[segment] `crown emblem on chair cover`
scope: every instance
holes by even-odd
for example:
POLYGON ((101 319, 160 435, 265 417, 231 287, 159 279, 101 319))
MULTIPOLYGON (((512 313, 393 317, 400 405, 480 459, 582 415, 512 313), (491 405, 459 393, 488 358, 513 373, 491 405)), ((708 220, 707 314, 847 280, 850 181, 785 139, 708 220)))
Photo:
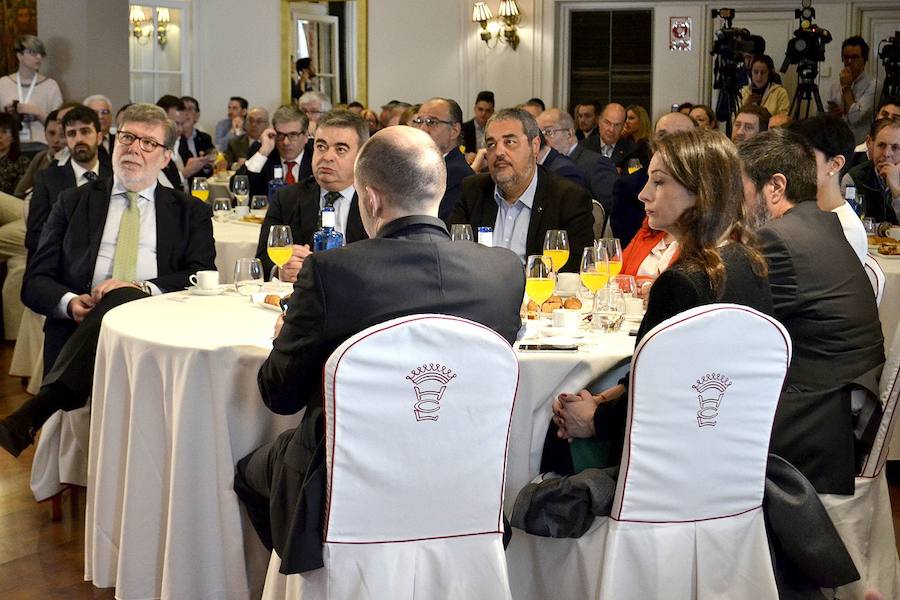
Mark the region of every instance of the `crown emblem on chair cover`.
POLYGON ((448 367, 435 363, 427 363, 411 371, 406 378, 413 383, 416 396, 416 402, 414 406, 414 412, 417 421, 429 420, 434 421, 438 420, 437 413, 440 409, 440 403, 448 383, 457 376, 448 367))
POLYGON ((710 373, 703 376, 691 387, 698 392, 699 409, 697 413, 698 427, 715 426, 717 422, 719 408, 726 390, 732 383, 727 377, 719 373, 710 373))

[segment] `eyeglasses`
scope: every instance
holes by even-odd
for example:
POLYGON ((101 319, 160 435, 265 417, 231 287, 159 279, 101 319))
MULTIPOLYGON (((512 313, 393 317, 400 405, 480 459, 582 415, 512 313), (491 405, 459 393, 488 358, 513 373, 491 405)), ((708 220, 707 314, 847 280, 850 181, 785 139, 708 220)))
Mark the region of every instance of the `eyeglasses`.
POLYGON ((45 56, 42 52, 28 48, 24 48, 21 52, 28 55, 35 56, 45 56))
POLYGON ((302 138, 307 137, 306 132, 294 132, 282 133, 276 131, 275 138, 277 142, 283 142, 286 138, 292 143, 299 141, 302 138))
POLYGON ((548 127, 539 130, 544 136, 546 138, 554 136, 557 132, 569 131, 565 128, 557 128, 548 127))
POLYGON ((432 117, 416 117, 410 122, 415 126, 419 127, 423 125, 429 129, 434 127, 440 124, 448 125, 452 125, 452 122, 444 120, 437 119, 432 117))
POLYGON ((117 142, 125 146, 130 146, 137 140, 142 151, 149 153, 154 151, 159 147, 165 147, 163 144, 149 137, 140 137, 125 131, 119 131, 116 136, 117 142))

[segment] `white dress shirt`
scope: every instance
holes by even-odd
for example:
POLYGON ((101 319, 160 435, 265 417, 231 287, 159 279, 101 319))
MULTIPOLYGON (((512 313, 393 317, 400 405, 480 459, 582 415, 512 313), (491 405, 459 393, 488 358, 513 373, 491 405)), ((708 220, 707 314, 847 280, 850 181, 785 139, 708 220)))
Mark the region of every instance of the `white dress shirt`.
POLYGON ((93 166, 89 169, 86 169, 73 160, 70 160, 69 163, 75 175, 76 187, 79 187, 91 181, 85 177, 85 173, 90 171, 99 176, 99 160, 95 159, 93 166))
MULTIPOLYGON (((112 278, 113 264, 120 223, 128 203, 125 187, 115 178, 112 190, 108 210, 92 279, 92 288, 112 278)), ((140 214, 140 227, 136 279, 145 281, 156 278, 158 274, 157 263, 157 234, 155 204, 154 200, 157 184, 155 181, 151 186, 139 191, 138 206, 140 214)), ((70 301, 79 295, 68 291, 62 298, 56 309, 56 317, 69 318, 67 309, 70 301)), ((152 295, 163 293, 155 284, 149 283, 152 295)))
MULTIPOLYGON (((244 163, 248 170, 254 173, 260 173, 264 168, 268 158, 257 151, 253 156, 244 163)), ((300 182, 299 172, 301 163, 303 159, 304 152, 302 151, 293 160, 294 164, 292 170, 295 182, 300 182)), ((288 172, 286 161, 282 158, 283 175, 283 179, 287 180, 288 172)))
POLYGON ((527 238, 534 198, 536 192, 538 176, 536 169, 531 181, 520 197, 512 204, 506 201, 499 189, 495 185, 494 198, 498 205, 498 212, 496 217, 492 236, 493 246, 506 248, 516 253, 524 265, 527 257, 526 252, 527 238))
MULTIPOLYGON (((352 185, 340 191, 341 197, 334 202, 335 218, 335 229, 345 237, 346 244, 347 225, 350 207, 356 189, 352 185)), ((320 187, 320 211, 325 205, 325 195, 328 191, 320 187)))

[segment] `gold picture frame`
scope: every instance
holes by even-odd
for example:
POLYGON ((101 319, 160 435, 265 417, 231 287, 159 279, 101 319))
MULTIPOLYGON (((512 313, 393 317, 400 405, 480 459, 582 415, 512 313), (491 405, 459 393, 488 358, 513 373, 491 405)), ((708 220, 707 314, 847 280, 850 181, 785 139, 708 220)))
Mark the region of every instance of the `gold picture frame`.
MULTIPOLYGON (((368 107, 367 66, 367 12, 368 0, 330 0, 339 2, 356 1, 357 38, 356 45, 357 98, 351 98, 347 101, 356 100, 368 107)), ((291 5, 297 0, 282 0, 281 7, 281 16, 282 100, 284 104, 291 104, 291 75, 293 68, 291 57, 291 5)), ((304 0, 308 2, 321 3, 327 3, 329 0, 304 0)))

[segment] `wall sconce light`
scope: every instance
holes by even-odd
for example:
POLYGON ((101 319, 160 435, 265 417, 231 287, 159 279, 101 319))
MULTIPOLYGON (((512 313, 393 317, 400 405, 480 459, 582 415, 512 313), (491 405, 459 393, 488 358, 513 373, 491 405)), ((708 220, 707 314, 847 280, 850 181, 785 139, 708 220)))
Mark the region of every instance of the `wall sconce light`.
POLYGON ((519 43, 517 27, 520 21, 520 13, 515 0, 501 0, 498 12, 498 21, 502 23, 502 30, 498 25, 493 33, 487 24, 493 17, 490 8, 482 1, 475 2, 472 21, 480 24, 481 28, 480 37, 489 47, 494 47, 500 42, 508 44, 515 50, 519 43))
POLYGON ((169 9, 165 7, 159 7, 157 10, 157 40, 160 47, 165 48, 167 40, 168 27, 171 21, 169 11, 169 9))
POLYGON ((139 43, 146 43, 145 40, 149 38, 152 27, 149 20, 140 6, 132 5, 130 9, 129 18, 132 28, 132 33, 139 43))

